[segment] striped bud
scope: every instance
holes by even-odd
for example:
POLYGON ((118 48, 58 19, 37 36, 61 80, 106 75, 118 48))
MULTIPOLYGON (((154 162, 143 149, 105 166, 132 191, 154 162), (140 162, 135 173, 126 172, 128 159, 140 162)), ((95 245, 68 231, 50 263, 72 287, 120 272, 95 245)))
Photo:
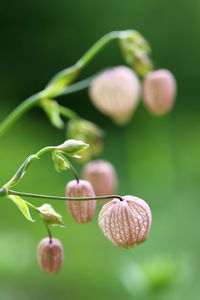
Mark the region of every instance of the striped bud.
POLYGON ((112 164, 107 161, 103 160, 95 160, 86 164, 83 170, 83 178, 89 181, 92 185, 97 196, 110 195, 115 193, 117 185, 117 178, 115 170, 112 164))
POLYGON ((162 115, 170 111, 173 105, 175 100, 176 90, 176 83, 175 79, 173 75, 170 71, 162 69, 161 70, 157 70, 155 71, 149 72, 145 78, 143 83, 144 103, 146 107, 152 114, 157 115, 162 115))
MULTIPOLYGON (((67 207, 70 213, 77 223, 86 223, 92 220, 96 207, 96 200, 89 200, 87 201, 66 201, 67 207)), ((79 180, 79 183, 75 180, 68 182, 66 189, 66 197, 95 197, 95 194, 92 186, 89 181, 83 180, 79 180)))
POLYGON ((149 230, 150 230, 152 217, 151 216, 151 212, 149 207, 145 201, 139 198, 132 196, 124 196, 122 201, 116 198, 109 202, 104 205, 100 212, 98 220, 100 228, 106 237, 115 245, 119 247, 129 248, 134 247, 143 242, 147 239, 149 230))
POLYGON ((61 243, 58 239, 54 238, 51 239, 48 237, 41 240, 37 248, 37 259, 39 266, 40 264, 41 269, 47 273, 58 273, 60 270, 62 266, 64 257, 64 252, 63 247, 61 243))
POLYGON ((136 75, 130 68, 123 66, 120 66, 107 70, 102 73, 93 80, 90 87, 89 92, 90 97, 95 107, 105 114, 111 117, 115 122, 119 124, 123 124, 127 122, 130 118, 138 103, 140 91, 140 86, 139 81, 136 75))

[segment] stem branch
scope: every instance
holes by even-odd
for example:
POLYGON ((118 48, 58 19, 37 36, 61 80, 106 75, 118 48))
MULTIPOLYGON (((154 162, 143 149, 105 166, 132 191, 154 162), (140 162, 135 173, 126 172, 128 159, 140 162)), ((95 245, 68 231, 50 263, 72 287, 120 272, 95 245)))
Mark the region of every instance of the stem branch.
POLYGON ((121 196, 117 195, 95 196, 97 197, 63 197, 47 195, 34 194, 30 193, 21 192, 10 190, 8 190, 8 194, 11 195, 16 195, 26 197, 36 198, 41 199, 58 200, 69 201, 79 201, 96 200, 103 200, 116 198, 120 200, 121 201, 123 201, 123 199, 121 196))

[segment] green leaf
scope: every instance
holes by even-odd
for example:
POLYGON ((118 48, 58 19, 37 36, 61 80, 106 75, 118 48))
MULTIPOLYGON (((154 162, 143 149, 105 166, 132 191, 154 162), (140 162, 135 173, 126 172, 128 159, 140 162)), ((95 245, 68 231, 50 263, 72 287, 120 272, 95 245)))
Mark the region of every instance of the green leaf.
POLYGON ((31 216, 29 210, 29 209, 26 203, 23 199, 18 196, 14 195, 9 195, 8 198, 12 200, 16 205, 22 213, 30 222, 34 222, 34 221, 31 216))
POLYGON ((49 99, 43 99, 41 102, 41 106, 47 115, 52 125, 58 128, 59 129, 63 128, 64 124, 60 116, 59 107, 58 103, 56 101, 49 99))

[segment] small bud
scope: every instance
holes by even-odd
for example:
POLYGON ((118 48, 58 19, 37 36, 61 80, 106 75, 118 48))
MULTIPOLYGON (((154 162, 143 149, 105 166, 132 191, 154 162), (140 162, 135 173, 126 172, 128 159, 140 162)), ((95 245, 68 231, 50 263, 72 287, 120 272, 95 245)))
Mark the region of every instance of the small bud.
POLYGON ((89 145, 80 140, 70 139, 68 140, 67 140, 62 144, 56 147, 55 148, 55 149, 60 151, 68 155, 68 156, 77 157, 77 158, 80 157, 76 154, 83 151, 89 147, 89 145))
POLYGON ((41 240, 37 248, 37 260, 42 270, 48 273, 58 273, 60 270, 62 266, 64 257, 64 252, 63 247, 61 243, 58 239, 54 238, 51 239, 47 237, 41 240))
POLYGON ((91 84, 89 92, 91 99, 93 103, 100 111, 109 116, 118 124, 125 124, 131 117, 133 111, 135 110, 139 100, 140 90, 140 86, 139 81, 137 77, 133 71, 129 68, 124 66, 119 66, 105 71, 94 79, 91 84))
POLYGON ((149 207, 145 201, 139 198, 131 196, 124 196, 122 202, 118 199, 114 199, 104 205, 100 212, 98 220, 100 228, 106 237, 115 245, 119 247, 129 248, 134 247, 143 242, 147 239, 149 230, 150 230, 152 217, 151 216, 151 212, 149 207))
POLYGON ((96 156, 97 155, 101 152, 103 147, 103 143, 102 139, 104 134, 102 130, 95 124, 92 122, 82 119, 73 119, 75 120, 70 120, 68 123, 67 130, 67 134, 68 138, 73 138, 77 140, 81 140, 87 144, 91 145, 90 146, 89 148, 85 150, 81 156, 81 161, 85 161, 89 160, 92 156, 96 156))
POLYGON ((54 226, 58 225, 59 226, 64 227, 64 224, 62 220, 62 216, 56 212, 50 204, 43 204, 43 205, 37 208, 43 220, 48 224, 54 225, 54 226))
POLYGON ((144 99, 144 103, 147 108, 152 114, 157 115, 162 115, 166 113, 171 109, 173 105, 175 100, 176 90, 176 83, 175 79, 173 75, 170 71, 162 69, 160 70, 152 71, 145 77, 143 85, 144 99))
MULTIPOLYGON (((96 200, 90 200, 88 201, 66 201, 67 207, 70 213, 77 223, 86 223, 92 220, 96 207, 96 200)), ((66 197, 95 197, 95 194, 92 186, 88 181, 84 180, 79 180, 79 183, 75 180, 68 182, 66 189, 66 197)))
POLYGON ((116 190, 117 184, 117 178, 115 170, 112 164, 107 161, 103 160, 95 160, 86 164, 83 170, 83 178, 89 181, 92 185, 97 196, 110 195, 114 194, 116 190))

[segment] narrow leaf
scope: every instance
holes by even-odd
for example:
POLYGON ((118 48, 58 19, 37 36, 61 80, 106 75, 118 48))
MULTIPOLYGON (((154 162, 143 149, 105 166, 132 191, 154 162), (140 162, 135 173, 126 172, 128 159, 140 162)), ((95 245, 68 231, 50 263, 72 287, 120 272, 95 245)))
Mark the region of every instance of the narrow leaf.
POLYGON ((26 203, 23 199, 18 196, 14 195, 9 195, 8 198, 10 199, 14 202, 21 212, 29 221, 34 222, 34 221, 31 216, 29 210, 29 209, 26 203))

